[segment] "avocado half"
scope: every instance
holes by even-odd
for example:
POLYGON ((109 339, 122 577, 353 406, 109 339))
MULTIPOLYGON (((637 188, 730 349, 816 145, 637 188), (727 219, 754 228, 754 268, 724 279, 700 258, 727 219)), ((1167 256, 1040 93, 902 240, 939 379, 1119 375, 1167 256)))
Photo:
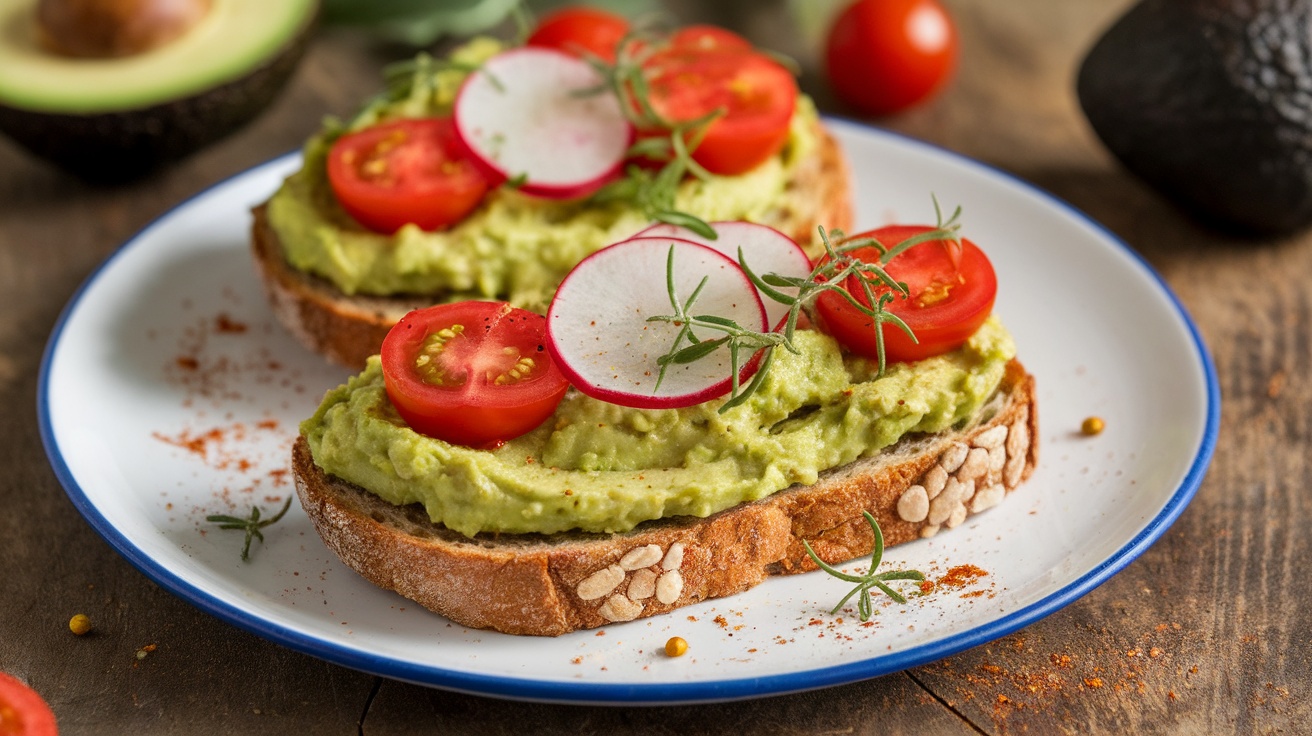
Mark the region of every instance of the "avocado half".
POLYGON ((1079 72, 1077 88, 1080 103, 1093 129, 1125 166, 1199 220, 1228 231, 1256 235, 1281 235, 1312 225, 1312 0, 1143 0, 1115 22, 1088 53, 1079 72))
POLYGON ((80 176, 105 181, 128 179, 185 156, 233 132, 259 114, 285 85, 303 55, 318 13, 319 0, 212 0, 209 14, 183 36, 154 50, 127 57, 94 59, 66 57, 52 53, 39 43, 35 9, 37 0, 0 0, 0 130, 34 153, 80 176))

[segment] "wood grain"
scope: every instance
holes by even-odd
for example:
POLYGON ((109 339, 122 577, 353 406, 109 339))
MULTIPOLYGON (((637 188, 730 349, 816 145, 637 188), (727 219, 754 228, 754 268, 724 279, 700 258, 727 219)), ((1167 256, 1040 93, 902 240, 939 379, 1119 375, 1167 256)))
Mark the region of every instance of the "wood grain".
MULTIPOLYGON (((297 147, 325 113, 344 115, 376 88, 377 68, 397 53, 338 30, 321 35, 286 95, 251 127, 183 163, 125 187, 96 188, 65 177, 0 140, 0 402, 7 410, 0 424, 0 568, 6 572, 0 602, 0 668, 28 680, 52 703, 64 733, 513 733, 530 723, 540 733, 1232 733, 1297 733, 1312 721, 1312 617, 1305 612, 1312 586, 1301 565, 1312 558, 1312 503, 1305 489, 1312 466, 1312 234, 1260 243, 1227 238, 1194 224, 1119 167, 1087 128, 1074 97, 1073 78, 1082 53, 1131 0, 945 0, 960 25, 964 64, 951 86, 932 103, 878 123, 974 157, 1048 189, 1110 228, 1159 270, 1195 318, 1213 354, 1223 397, 1221 433, 1213 465, 1190 508, 1159 542, 1109 582, 1067 608, 1009 637, 909 672, 815 692, 693 708, 616 709, 501 702, 390 681, 320 662, 224 624, 159 589, 120 557, 76 513, 47 464, 35 424, 36 376, 43 344, 75 289, 121 242, 177 202, 258 162, 297 147), (96 632, 80 639, 67 632, 67 619, 78 611, 93 616, 96 632)), ((803 83, 829 111, 843 112, 823 88, 814 50, 792 30, 786 2, 716 5, 677 1, 670 6, 691 21, 712 14, 803 61, 803 83)))

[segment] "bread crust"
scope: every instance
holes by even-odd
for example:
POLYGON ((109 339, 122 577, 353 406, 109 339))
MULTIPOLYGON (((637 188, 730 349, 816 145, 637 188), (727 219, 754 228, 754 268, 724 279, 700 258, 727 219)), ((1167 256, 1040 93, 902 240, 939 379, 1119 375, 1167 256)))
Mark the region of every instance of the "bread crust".
POLYGON ((869 510, 879 523, 887 546, 931 536, 997 504, 1032 473, 1038 458, 1038 420, 1033 377, 1013 359, 997 393, 970 428, 906 438, 881 453, 823 473, 815 485, 791 487, 759 501, 745 503, 705 518, 681 517, 647 522, 624 534, 481 534, 471 539, 431 523, 421 505, 399 507, 317 468, 304 437, 293 448, 293 472, 300 501, 326 545, 353 569, 378 586, 395 591, 463 625, 515 634, 556 635, 659 614, 702 600, 735 594, 758 584, 769 576, 817 569, 801 544, 804 538, 827 563, 838 563, 870 552, 874 537, 861 512, 869 510))
MULTIPOLYGON (((338 364, 360 370, 369 356, 376 354, 389 329, 407 312, 436 303, 437 295, 385 297, 346 295, 325 279, 295 269, 286 262, 278 235, 269 224, 266 203, 253 208, 252 247, 256 269, 277 319, 305 346, 338 364)), ((795 175, 788 184, 785 200, 766 223, 804 243, 815 239, 817 226, 850 230, 852 224, 851 175, 842 150, 833 135, 820 124, 817 150, 795 169, 795 175)))

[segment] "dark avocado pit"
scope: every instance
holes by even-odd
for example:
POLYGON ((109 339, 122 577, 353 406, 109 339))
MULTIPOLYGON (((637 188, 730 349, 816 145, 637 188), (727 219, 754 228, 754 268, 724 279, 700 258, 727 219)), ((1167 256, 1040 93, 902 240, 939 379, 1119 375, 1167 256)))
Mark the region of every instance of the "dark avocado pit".
POLYGON ((1143 0, 1115 23, 1095 45, 1081 66, 1077 85, 1079 101, 1094 130, 1124 165, 1198 219, 1229 231, 1257 235, 1284 235, 1312 224, 1312 0, 1143 0))
POLYGON ((204 17, 173 38, 143 50, 101 58, 79 57, 53 51, 56 46, 37 21, 37 0, 0 0, 0 130, 32 152, 82 177, 103 182, 134 178, 215 142, 250 121, 271 102, 295 70, 310 37, 318 9, 318 0, 209 0, 204 17))

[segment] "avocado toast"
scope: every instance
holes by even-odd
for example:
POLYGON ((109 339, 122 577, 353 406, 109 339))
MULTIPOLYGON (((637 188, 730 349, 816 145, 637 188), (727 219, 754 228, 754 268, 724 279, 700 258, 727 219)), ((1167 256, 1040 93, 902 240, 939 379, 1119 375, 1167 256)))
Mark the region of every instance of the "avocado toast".
MULTIPOLYGON (((675 273, 674 260, 706 247, 678 238, 636 237, 586 258, 565 280, 545 318, 509 308, 480 307, 489 318, 461 316, 473 306, 437 306, 405 316, 363 373, 328 394, 314 416, 302 424, 293 464, 301 501, 328 546, 365 577, 467 625, 521 634, 551 635, 644 617, 749 588, 769 576, 815 569, 817 560, 836 564, 878 546, 868 512, 890 545, 934 535, 998 504, 1030 474, 1038 456, 1034 381, 1017 360, 1013 340, 991 312, 993 272, 924 265, 929 261, 951 264, 950 247, 921 239, 930 256, 912 260, 921 275, 945 268, 961 277, 949 298, 925 300, 940 288, 893 263, 889 271, 918 284, 899 318, 921 325, 922 340, 908 349, 891 342, 874 357, 834 326, 834 315, 812 297, 837 289, 823 260, 805 280, 782 321, 760 310, 753 337, 775 341, 742 370, 743 381, 708 399, 699 386, 683 383, 684 364, 713 359, 720 345, 708 330, 688 348, 679 348, 689 321, 744 332, 721 316, 663 318, 640 294, 660 278, 643 253, 669 251, 671 300, 697 281, 675 273), (490 394, 465 391, 485 374, 492 393, 510 400, 521 386, 557 385, 564 396, 511 431, 476 436, 458 426, 463 416, 486 408, 490 394), (952 308, 968 336, 939 345, 932 355, 909 356, 937 334, 920 316, 952 308), (962 322, 970 281, 989 287, 971 323, 962 322), (416 416, 412 388, 416 387, 447 407, 416 416), (579 351, 571 347, 571 313, 588 326, 579 351), (610 315, 572 299, 581 292, 613 306, 610 315), (659 356, 676 332, 672 355, 692 350, 674 363, 659 356), (628 395, 603 386, 613 372, 618 386, 642 386, 628 395), (504 352, 510 371, 498 374, 489 357, 504 352), (583 364, 592 361, 604 368, 599 384, 583 364), (514 349, 507 327, 528 338, 514 349), (621 285, 610 291, 584 272, 621 285), (797 319, 802 304, 820 323, 797 319)), ((715 316, 720 282, 704 282, 700 305, 715 316)), ((846 274, 863 252, 842 248, 830 251, 846 274)), ((873 232, 936 235, 947 231, 892 226, 873 232)), ((762 284, 788 284, 790 277, 773 271, 762 284)), ((731 303, 745 301, 726 279, 731 303)))
MULTIPOLYGON (((325 173, 332 147, 345 130, 329 126, 306 144, 303 167, 266 203, 255 209, 252 239, 255 261, 278 319, 305 345, 339 363, 358 369, 378 348, 388 329, 408 310, 433 303, 473 299, 496 299, 539 311, 545 308, 558 281, 579 260, 604 245, 630 235, 650 224, 650 214, 630 199, 599 196, 564 199, 530 196, 509 183, 491 187, 476 208, 457 222, 428 231, 409 224, 389 233, 372 231, 354 220, 343 208, 325 173)), ((706 220, 750 220, 770 225, 803 242, 811 242, 818 225, 841 228, 851 224, 850 176, 840 148, 821 123, 810 101, 800 96, 786 123, 786 139, 765 161, 742 173, 683 178, 672 197, 679 212, 706 220)), ((504 45, 489 39, 478 39, 456 50, 446 62, 417 62, 393 97, 371 105, 347 127, 353 133, 386 121, 448 115, 471 69, 502 53, 504 45)))

